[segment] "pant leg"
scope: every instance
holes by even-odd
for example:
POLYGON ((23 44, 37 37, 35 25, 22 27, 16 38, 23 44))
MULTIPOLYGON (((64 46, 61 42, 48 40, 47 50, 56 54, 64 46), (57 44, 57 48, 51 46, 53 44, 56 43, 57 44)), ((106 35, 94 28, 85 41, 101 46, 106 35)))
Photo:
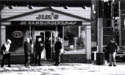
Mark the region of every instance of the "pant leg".
POLYGON ((10 58, 10 54, 11 53, 7 54, 8 66, 8 67, 12 66, 10 64, 11 56, 10 58))
POLYGON ((109 65, 112 65, 112 54, 110 52, 109 57, 109 65))
POLYGON ((30 64, 33 64, 34 60, 33 62, 34 58, 33 54, 31 54, 31 55, 30 64))
POLYGON ((28 56, 27 63, 29 66, 30 64, 31 60, 30 62, 31 58, 29 53, 28 55, 27 58, 28 56))
POLYGON ((55 64, 59 65, 57 64, 59 64, 59 60, 60 56, 59 58, 59 52, 55 53, 55 64))
POLYGON ((41 51, 38 55, 38 65, 41 65, 41 51))
POLYGON ((112 56, 113 57, 112 62, 113 60, 113 65, 116 65, 116 61, 115 56, 116 56, 116 52, 114 52, 112 56))
POLYGON ((25 54, 25 63, 24 63, 26 67, 27 63, 27 59, 28 61, 27 54, 25 54))
POLYGON ((4 62, 6 58, 6 54, 3 54, 2 60, 1 63, 1 67, 5 66, 4 65, 4 62))
POLYGON ((38 63, 38 54, 36 52, 35 55, 34 59, 35 61, 34 60, 36 66, 38 63))

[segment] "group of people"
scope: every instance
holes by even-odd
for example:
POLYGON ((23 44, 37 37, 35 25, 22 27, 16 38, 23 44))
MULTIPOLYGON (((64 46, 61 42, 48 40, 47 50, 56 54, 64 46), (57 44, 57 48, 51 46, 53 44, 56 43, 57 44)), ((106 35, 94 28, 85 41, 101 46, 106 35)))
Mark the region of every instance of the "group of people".
MULTIPOLYGON (((46 47, 49 47, 44 45, 46 44, 41 37, 38 37, 36 40, 36 42, 34 48, 34 52, 33 53, 35 54, 32 54, 31 51, 31 49, 32 43, 31 43, 29 38, 28 37, 26 42, 25 40, 24 46, 25 60, 25 66, 26 66, 30 65, 32 60, 32 58, 35 65, 41 66, 41 54, 45 46, 46 47), (34 55, 34 58, 31 57, 33 56, 31 55, 34 55)), ((54 46, 55 52, 55 64, 53 65, 59 65, 60 61, 60 51, 62 47, 62 43, 60 42, 59 37, 57 37, 57 41, 56 41, 54 46)), ((51 55, 47 55, 45 56, 49 56, 51 55)), ((46 49, 48 48, 45 48, 46 49)))
MULTIPOLYGON (((36 40, 36 42, 34 46, 35 46, 34 51, 32 51, 33 44, 32 46, 33 43, 32 43, 30 38, 26 38, 26 41, 24 43, 24 48, 25 60, 24 65, 27 66, 31 65, 33 63, 36 65, 41 66, 41 53, 43 50, 45 46, 44 44, 45 44, 42 38, 40 37, 39 36, 36 40)), ((1 50, 2 58, 1 67, 4 67, 4 63, 6 58, 8 61, 8 67, 11 67, 10 60, 11 54, 10 56, 10 51, 11 43, 12 43, 10 39, 7 39, 6 43, 2 45, 1 50)), ((55 50, 55 64, 53 65, 59 65, 60 61, 60 51, 62 47, 62 44, 60 40, 59 41, 59 37, 57 37, 57 41, 56 41, 54 46, 55 50)))
MULTIPOLYGON (((112 38, 112 39, 107 45, 107 51, 106 49, 105 55, 109 56, 107 57, 109 58, 105 58, 109 61, 109 66, 116 66, 116 58, 115 60, 116 53, 118 49, 118 47, 117 43, 116 43, 114 38, 112 38)), ((33 59, 35 64, 35 65, 39 65, 40 67, 41 63, 41 53, 45 45, 44 46, 44 42, 42 38, 38 38, 35 45, 35 51, 33 53, 35 54, 35 58, 33 59)), ((1 50, 2 57, 1 66, 2 67, 4 66, 4 62, 6 58, 8 61, 8 67, 11 67, 10 62, 10 56, 11 58, 10 54, 10 50, 9 52, 11 46, 11 42, 12 43, 10 39, 7 39, 6 43, 2 45, 1 50)), ((24 43, 24 47, 25 61, 25 66, 26 66, 30 65, 32 60, 31 61, 32 53, 32 49, 31 51, 32 46, 32 42, 30 41, 30 37, 29 39, 28 37, 24 43)), ((55 52, 55 64, 53 65, 59 65, 60 61, 60 51, 62 47, 62 45, 58 37, 57 40, 54 46, 55 52)))

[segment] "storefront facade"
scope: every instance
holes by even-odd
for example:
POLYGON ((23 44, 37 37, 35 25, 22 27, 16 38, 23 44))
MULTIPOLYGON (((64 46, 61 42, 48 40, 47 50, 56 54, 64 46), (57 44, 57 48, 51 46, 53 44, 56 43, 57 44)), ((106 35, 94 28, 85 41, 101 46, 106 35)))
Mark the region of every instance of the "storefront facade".
POLYGON ((63 47, 61 51, 62 53, 62 60, 64 63, 66 59, 70 60, 71 59, 73 63, 74 57, 73 59, 71 58, 75 55, 83 55, 85 56, 84 60, 82 57, 80 60, 80 57, 82 56, 77 56, 74 58, 79 58, 79 60, 76 62, 81 62, 81 60, 88 61, 92 60, 91 59, 91 22, 90 24, 91 18, 91 8, 84 9, 81 7, 70 7, 69 9, 65 9, 62 7, 55 7, 51 8, 45 7, 34 7, 33 9, 29 9, 26 7, 15 7, 12 9, 7 8, 9 7, 4 7, 1 12, 1 14, 2 22, 0 27, 1 29, 1 34, 0 32, 1 38, 1 45, 5 42, 7 38, 11 39, 12 41, 11 51, 13 56, 16 55, 24 55, 24 51, 23 46, 24 42, 28 36, 29 37, 33 40, 32 41, 33 45, 32 52, 34 51, 34 45, 36 41, 37 37, 39 37, 41 34, 43 39, 45 42, 48 37, 49 39, 50 50, 48 52, 45 48, 42 53, 41 58, 46 60, 49 59, 53 59, 54 55, 54 44, 56 40, 56 37, 60 37, 63 47), (66 56, 69 55, 71 56, 66 56))

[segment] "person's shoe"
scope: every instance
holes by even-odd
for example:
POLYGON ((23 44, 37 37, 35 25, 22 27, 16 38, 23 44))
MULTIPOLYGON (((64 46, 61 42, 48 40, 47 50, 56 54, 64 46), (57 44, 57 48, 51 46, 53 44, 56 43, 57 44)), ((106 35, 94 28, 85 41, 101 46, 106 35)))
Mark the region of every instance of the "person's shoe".
POLYGON ((40 64, 38 64, 38 66, 43 66, 40 64))
POLYGON ((55 64, 53 65, 58 66, 60 64, 55 64))
POLYGON ((112 66, 117 66, 115 64, 112 66))
POLYGON ((112 66, 110 63, 109 66, 112 66))
POLYGON ((0 66, 3 67, 5 66, 0 66))

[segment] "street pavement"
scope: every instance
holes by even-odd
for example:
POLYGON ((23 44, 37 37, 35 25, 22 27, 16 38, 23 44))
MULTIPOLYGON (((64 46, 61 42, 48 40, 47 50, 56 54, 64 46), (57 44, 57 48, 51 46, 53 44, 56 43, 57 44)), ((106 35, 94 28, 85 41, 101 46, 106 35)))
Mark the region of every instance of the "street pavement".
POLYGON ((4 66, 6 67, 1 68, 0 66, 0 75, 125 75, 125 63, 118 63, 117 66, 114 67, 114 66, 109 67, 108 64, 102 65, 96 65, 92 63, 91 64, 87 63, 62 63, 58 66, 54 66, 53 64, 55 63, 51 62, 44 62, 43 61, 42 66, 33 66, 25 67, 24 65, 20 64, 12 64, 12 66, 11 67, 7 67, 7 65, 4 66))

